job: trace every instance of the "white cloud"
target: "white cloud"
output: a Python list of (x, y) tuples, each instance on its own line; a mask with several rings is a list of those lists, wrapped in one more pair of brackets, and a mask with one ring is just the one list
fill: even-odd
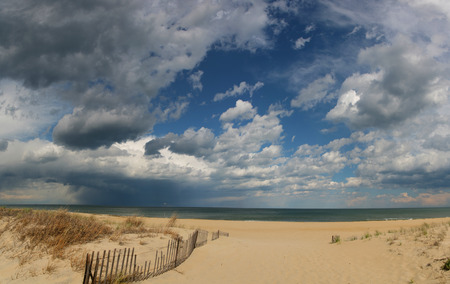
[(327, 95), (331, 92), (332, 88), (335, 83), (335, 79), (330, 73), (325, 76), (317, 79), (311, 83), (305, 88), (299, 92), (298, 96), (291, 101), (291, 107), (301, 107), (304, 111), (312, 108), (319, 103), (327, 100)]
[(53, 99), (48, 90), (38, 93), (24, 87), (21, 83), (6, 79), (0, 80), (0, 126), (0, 137), (9, 139), (13, 139), (17, 138), (22, 139), (44, 135), (49, 126), (54, 123), (68, 111), (67, 106), (57, 100)]
[(302, 49), (306, 44), (306, 43), (310, 42), (311, 38), (305, 38), (302, 37), (298, 38), (295, 42), (294, 49)]
[(250, 102), (242, 101), (243, 100), (238, 100), (235, 107), (229, 109), (225, 112), (221, 114), (220, 119), (220, 120), (224, 122), (228, 122), (239, 119), (242, 120), (247, 120), (251, 119), (255, 116), (256, 112), (256, 110), (252, 105)]
[(305, 33), (309, 33), (315, 30), (316, 28), (315, 24), (311, 24), (305, 27)]
[(200, 70), (194, 73), (189, 76), (189, 81), (191, 82), (193, 89), (198, 89), (196, 90), (202, 91), (203, 87), (202, 83), (201, 82), (201, 78), (204, 72)]
[(214, 100), (215, 101), (219, 101), (229, 97), (241, 96), (246, 93), (249, 93), (251, 97), (252, 96), (254, 92), (264, 86), (264, 83), (258, 81), (255, 85), (251, 85), (243, 81), (238, 85), (240, 86), (234, 85), (233, 88), (228, 90), (224, 93), (219, 93), (215, 95)]

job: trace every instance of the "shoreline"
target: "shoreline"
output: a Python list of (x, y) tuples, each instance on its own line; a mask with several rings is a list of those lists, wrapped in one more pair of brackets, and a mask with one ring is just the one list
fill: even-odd
[(260, 208), (191, 207), (122, 207), (74, 205), (28, 205), (8, 205), (5, 207), (14, 208), (25, 208), (51, 210), (65, 209), (71, 212), (79, 213), (100, 214), (105, 214), (121, 216), (137, 216), (155, 218), (169, 218), (175, 213), (179, 219), (194, 219), (221, 220), (250, 221), (272, 221), (295, 222), (338, 222), (400, 220), (431, 218), (439, 218), (450, 217), (450, 207), (422, 208), (396, 208), (348, 209), (282, 209)]

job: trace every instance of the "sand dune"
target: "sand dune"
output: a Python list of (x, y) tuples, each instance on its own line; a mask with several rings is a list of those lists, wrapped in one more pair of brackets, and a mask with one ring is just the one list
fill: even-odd
[[(217, 221), (207, 220), (177, 220), (176, 231), (186, 235), (197, 227), (211, 232), (219, 229), (229, 233), (230, 237), (222, 237), (214, 241), (208, 240), (207, 245), (195, 249), (190, 258), (174, 270), (140, 283), (344, 283), (450, 283), (450, 272), (441, 269), (446, 258), (450, 256), (450, 236), (449, 232), (450, 217), (441, 219), (330, 223), (272, 222)], [(52, 258), (43, 251), (32, 255), (27, 263), (21, 264), (20, 256), (27, 250), (6, 230), (0, 237), (0, 283), (81, 283), (82, 271), (73, 271), (70, 258), (62, 260)], [(150, 256), (156, 248), (164, 245), (169, 237), (162, 235), (145, 237), (131, 234), (125, 236), (120, 240), (103, 239), (89, 244), (74, 246), (67, 250), (68, 254), (82, 254), (87, 251), (120, 248), (127, 246), (135, 246), (139, 252), (138, 257)], [(160, 226), (166, 223), (168, 219), (142, 218), (147, 226)], [(124, 218), (111, 216), (98, 215), (97, 217), (112, 224), (121, 222)], [(331, 235), (339, 235), (341, 242), (331, 243)]]

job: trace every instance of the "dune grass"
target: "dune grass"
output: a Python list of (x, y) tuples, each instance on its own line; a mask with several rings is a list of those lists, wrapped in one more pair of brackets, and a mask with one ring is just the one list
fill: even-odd
[(55, 211), (49, 210), (15, 209), (0, 207), (0, 220), (6, 222), (6, 226), (0, 232), (0, 236), (4, 231), (9, 230), (16, 235), (19, 240), (23, 242), (27, 242), (32, 251), (35, 247), (43, 247), (47, 252), (56, 257), (63, 258), (65, 249), (72, 245), (89, 243), (98, 239), (108, 237), (112, 240), (117, 240), (125, 234), (144, 234), (147, 236), (160, 233), (169, 235), (173, 238), (179, 238), (179, 235), (170, 228), (175, 225), (176, 219), (175, 215), (169, 220), (166, 226), (159, 228), (147, 228), (142, 220), (135, 216), (126, 218), (123, 223), (118, 225), (114, 228), (113, 225), (102, 222), (92, 216), (88, 217), (70, 213), (64, 209), (60, 209)]
[(88, 243), (106, 235), (110, 235), (113, 231), (110, 226), (98, 221), (93, 217), (85, 217), (68, 213), (67, 210), (62, 209), (54, 211), (21, 209), (0, 208), (0, 218), (8, 217), (7, 224), (5, 228), (10, 230), (16, 234), (21, 241), (27, 241), (32, 249), (41, 245), (48, 249), (52, 255), (60, 257), (65, 248), (71, 245)]

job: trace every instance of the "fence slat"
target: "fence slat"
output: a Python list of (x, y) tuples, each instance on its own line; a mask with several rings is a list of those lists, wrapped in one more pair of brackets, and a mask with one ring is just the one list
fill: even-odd
[(97, 252), (96, 262), (94, 270), (93, 279), (93, 283), (96, 283), (98, 269), (99, 263), (99, 252)]
[(153, 274), (154, 276), (156, 272), (156, 268), (158, 253), (158, 251), (156, 251), (155, 259), (154, 264)]
[(104, 262), (106, 251), (106, 250), (103, 251), (102, 262), (100, 268), (100, 272), (99, 276), (98, 283), (102, 283), (101, 281), (103, 268)]
[(115, 261), (116, 249), (114, 249), (112, 259), (111, 269), (110, 276), (110, 281), (113, 282), (113, 273)]
[(88, 284), (89, 282), (89, 273), (90, 275), (89, 266), (89, 252), (86, 257), (85, 269), (85, 273), (83, 281), (83, 284)]
[(132, 250), (130, 261), (130, 265), (129, 274), (131, 274), (132, 266), (133, 259), (134, 253), (134, 247)]
[(118, 254), (115, 273), (114, 276), (114, 278), (117, 278), (118, 272), (118, 268), (120, 260), (121, 252), (121, 251), (119, 248)]
[(109, 249), (106, 262), (105, 275), (105, 282), (103, 283), (107, 283), (108, 279), (108, 272), (109, 266), (110, 252), (111, 252)]
[(145, 279), (146, 275), (147, 267), (147, 261), (145, 261), (145, 264), (143, 276), (144, 278), (142, 279)]

